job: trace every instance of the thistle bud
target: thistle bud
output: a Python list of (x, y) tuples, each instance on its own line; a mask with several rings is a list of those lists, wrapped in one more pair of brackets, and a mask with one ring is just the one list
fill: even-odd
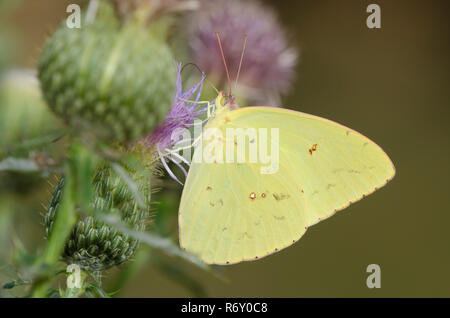
[[(80, 218), (74, 227), (66, 243), (62, 258), (68, 264), (77, 264), (84, 270), (91, 272), (102, 271), (124, 263), (134, 255), (140, 242), (134, 239), (99, 220), (91, 216), (80, 217)], [(93, 209), (117, 214), (124, 224), (137, 231), (144, 231), (149, 218), (149, 209), (150, 185), (141, 177), (135, 177), (140, 174), (134, 175), (140, 191), (145, 194), (145, 208), (140, 207), (132, 193), (119, 176), (114, 173), (110, 167), (104, 166), (98, 170), (93, 180), (94, 190), (94, 201), (90, 203)], [(64, 178), (61, 178), (54, 190), (52, 197), (48, 205), (45, 217), (46, 233), (50, 235), (55, 217), (57, 215), (64, 185)]]
[(150, 28), (133, 23), (128, 23), (121, 26), (112, 16), (106, 16), (101, 9), (94, 23), (89, 25), (84, 25), (79, 29), (70, 29), (63, 23), (47, 42), (39, 59), (39, 77), (44, 96), (51, 109), (77, 130), (81, 127), (87, 127), (102, 139), (126, 142), (133, 140), (151, 131), (164, 117), (170, 107), (174, 93), (175, 77), (174, 61), (170, 50), (164, 41), (153, 33)]
[[(12, 70), (0, 76), (0, 161), (4, 160), (12, 154), (16, 157), (32, 159), (39, 168), (47, 166), (62, 156), (63, 145), (57, 144), (46, 144), (36, 148), (17, 147), (27, 141), (34, 140), (53, 133), (57, 129), (61, 127), (61, 123), (57, 119), (50, 111), (43, 100), (37, 79), (33, 71), (25, 70)], [(30, 173), (21, 173), (17, 171), (0, 171), (0, 191), (13, 192), (24, 195), (33, 190), (39, 189), (42, 184), (42, 178), (40, 172)]]

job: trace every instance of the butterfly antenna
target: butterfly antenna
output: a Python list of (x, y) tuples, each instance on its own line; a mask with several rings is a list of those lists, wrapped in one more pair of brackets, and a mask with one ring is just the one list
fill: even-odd
[(229, 96), (231, 96), (231, 82), (229, 72), (225, 58), (222, 45), (219, 34), (219, 33), (217, 30), (215, 31), (218, 42), (219, 47), (222, 58), (224, 64), (227, 77), (228, 84), (229, 90)]
[(239, 78), (242, 65), (244, 55), (246, 47), (247, 38), (247, 34), (244, 34), (242, 49), (242, 51), (239, 64), (238, 70), (235, 82), (235, 90), (237, 87)]
[[(198, 65), (192, 62), (191, 62), (184, 65), (183, 66), (181, 70), (181, 74), (182, 73), (184, 69), (188, 66), (194, 66), (202, 75), (205, 74)], [(205, 81), (214, 89), (217, 94), (219, 94), (219, 90), (215, 87), (211, 81), (205, 76)]]
[(196, 63), (191, 62), (184, 64), (182, 67), (180, 72), (182, 73), (186, 67), (190, 66), (194, 66), (200, 73), (204, 74), (204, 73), (201, 69)]

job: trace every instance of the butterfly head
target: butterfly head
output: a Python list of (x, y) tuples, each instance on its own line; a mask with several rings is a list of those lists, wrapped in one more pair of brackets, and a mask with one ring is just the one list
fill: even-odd
[(234, 95), (224, 93), (223, 91), (220, 91), (218, 95), (215, 100), (215, 113), (217, 114), (225, 111), (226, 112), (236, 109), (239, 107), (236, 101), (236, 99)]

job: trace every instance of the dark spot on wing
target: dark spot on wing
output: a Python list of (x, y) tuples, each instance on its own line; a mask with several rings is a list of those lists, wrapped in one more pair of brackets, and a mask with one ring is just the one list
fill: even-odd
[(209, 185), (206, 189), (206, 191), (211, 191), (212, 189), (211, 185), (210, 187)]
[(240, 235), (242, 236), (237, 240), (245, 239), (243, 238), (247, 237), (247, 239), (251, 239), (250, 235), (246, 232), (244, 232)]
[(310, 155), (312, 155), (316, 150), (317, 152), (318, 145), (319, 144), (313, 144), (313, 145), (309, 150)]
[(275, 200), (280, 201), (286, 199), (287, 199), (291, 196), (289, 194), (285, 194), (281, 193), (280, 194), (276, 193), (273, 193), (273, 198), (274, 196)]

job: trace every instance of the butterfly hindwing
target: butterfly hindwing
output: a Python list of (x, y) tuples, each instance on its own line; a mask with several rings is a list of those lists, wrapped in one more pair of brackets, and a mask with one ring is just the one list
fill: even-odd
[(298, 186), (294, 179), (283, 178), (278, 174), (260, 176), (258, 165), (234, 164), (220, 164), (192, 163), (180, 206), (179, 224), (180, 228), (180, 244), (189, 251), (197, 255), (206, 263), (223, 264), (231, 264), (245, 260), (258, 259), (289, 245), (302, 236), (308, 223), (307, 214), (304, 210), (305, 203), (301, 196), (297, 197), (293, 195)]

